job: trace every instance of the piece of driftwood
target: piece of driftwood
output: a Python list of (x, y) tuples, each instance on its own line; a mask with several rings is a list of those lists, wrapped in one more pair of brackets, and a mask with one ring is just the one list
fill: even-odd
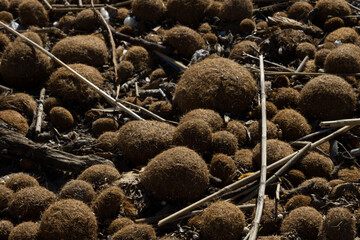
[(41, 132), (41, 128), (43, 115), (43, 104), (45, 96), (45, 88), (42, 88), (40, 92), (39, 102), (36, 117), (35, 132), (37, 135)]
[(22, 135), (13, 131), (5, 129), (0, 127), (0, 151), (6, 153), (4, 154), (20, 157), (18, 158), (25, 157), (31, 159), (39, 164), (54, 168), (61, 170), (73, 172), (79, 172), (95, 164), (101, 164), (114, 165), (111, 161), (95, 155), (77, 156), (73, 154), (54, 149), (42, 144), (33, 142)]

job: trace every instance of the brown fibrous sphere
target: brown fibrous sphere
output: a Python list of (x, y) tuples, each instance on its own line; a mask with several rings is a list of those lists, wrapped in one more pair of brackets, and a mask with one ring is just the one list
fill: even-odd
[(336, 41), (342, 41), (340, 42), (344, 44), (347, 43), (355, 43), (357, 39), (359, 36), (357, 32), (353, 29), (349, 27), (342, 27), (332, 32), (325, 38), (325, 42), (329, 42), (333, 43)]
[(129, 240), (127, 239), (136, 240), (145, 240), (143, 239), (150, 240), (155, 240), (157, 239), (155, 231), (152, 226), (151, 226), (147, 224), (132, 224), (124, 227), (112, 235), (112, 240)]
[(54, 107), (60, 106), (62, 105), (61, 101), (57, 98), (53, 97), (48, 97), (50, 98), (46, 98), (43, 103), (43, 109), (46, 114), (49, 114), (50, 110)]
[(286, 234), (295, 231), (300, 238), (305, 240), (309, 240), (316, 239), (318, 235), (321, 225), (323, 221), (322, 215), (315, 209), (307, 206), (303, 206), (295, 209), (291, 211), (289, 215), (283, 220), (281, 227), (281, 233)]
[[(293, 149), (292, 148), (288, 143), (275, 139), (269, 139), (271, 140), (267, 140), (267, 164), (271, 164), (293, 153)], [(261, 165), (260, 154), (260, 143), (259, 143), (254, 147), (253, 152), (253, 161), (259, 166)]]
[[(277, 229), (281, 222), (281, 218), (277, 217), (278, 214), (283, 214), (284, 210), (282, 206), (274, 201), (273, 199), (266, 199), (264, 203), (263, 213), (260, 222), (262, 228), (260, 232), (259, 231), (259, 235), (267, 235), (276, 232), (276, 228)], [(254, 218), (256, 209), (254, 209), (252, 217)]]
[(124, 61), (128, 61), (132, 63), (134, 67), (134, 71), (137, 72), (144, 71), (148, 71), (151, 63), (151, 60), (148, 51), (144, 48), (140, 46), (133, 46), (129, 48), (125, 54), (123, 59)]
[(112, 235), (118, 231), (129, 225), (134, 224), (135, 224), (134, 221), (129, 218), (125, 217), (120, 217), (122, 218), (116, 218), (116, 219), (112, 221), (107, 230), (107, 234), (110, 235)]
[(275, 90), (275, 95), (274, 95), (272, 100), (278, 109), (289, 108), (291, 108), (296, 109), (298, 105), (300, 93), (296, 90), (292, 88), (288, 87), (287, 88), (283, 87)]
[(29, 26), (32, 25), (43, 27), (47, 26), (47, 25), (49, 21), (49, 17), (47, 12), (43, 6), (39, 1), (35, 0), (23, 0), (19, 6), (18, 12), (20, 19), (21, 23), (25, 26)]
[(83, 180), (91, 184), (96, 189), (105, 184), (110, 184), (116, 180), (120, 178), (120, 174), (116, 168), (112, 166), (103, 164), (96, 164), (84, 170), (77, 178), (79, 180)]
[(253, 4), (251, 0), (223, 0), (223, 5), (221, 9), (221, 18), (228, 21), (241, 21), (246, 18), (251, 18), (253, 9)]
[(311, 152), (297, 162), (300, 170), (308, 177), (320, 177), (329, 178), (333, 170), (334, 166), (334, 165), (331, 159), (324, 156), (323, 155), (316, 152)]
[(50, 119), (54, 126), (59, 127), (63, 129), (68, 129), (72, 127), (74, 123), (74, 119), (71, 113), (66, 109), (62, 107), (54, 107), (50, 110), (49, 115)]
[(118, 145), (119, 149), (123, 152), (125, 158), (127, 158), (135, 164), (146, 164), (148, 160), (156, 156), (156, 155), (169, 148), (171, 143), (172, 143), (173, 135), (175, 131), (175, 127), (167, 123), (149, 120), (145, 121), (139, 121), (131, 121), (125, 124), (120, 128), (118, 138)]
[(99, 20), (100, 20), (96, 13), (93, 9), (86, 9), (81, 11), (77, 14), (77, 15), (74, 21), (75, 29), (84, 31), (91, 32), (96, 29), (99, 24)]
[(238, 168), (242, 168), (248, 171), (252, 171), (254, 170), (253, 161), (253, 154), (251, 150), (249, 149), (240, 149), (236, 151), (234, 157), (234, 161), (236, 164)]
[(100, 135), (105, 132), (110, 131), (114, 131), (118, 130), (119, 126), (118, 122), (115, 119), (111, 118), (100, 118), (96, 120), (95, 120), (92, 125), (92, 132), (97, 135)]
[(309, 125), (307, 121), (300, 113), (295, 110), (291, 109), (283, 109), (278, 112), (273, 118), (273, 122), (279, 126), (282, 131), (282, 135), (283, 139), (288, 140), (296, 140), (299, 138), (311, 133), (311, 126)]
[(296, 48), (296, 53), (297, 57), (301, 60), (305, 58), (307, 56), (311, 59), (313, 59), (315, 55), (316, 48), (315, 45), (312, 44), (307, 42), (302, 42), (304, 43), (300, 43)]
[(14, 94), (7, 95), (3, 96), (0, 96), (0, 110), (12, 109), (20, 113), (25, 115), (31, 121), (37, 108), (37, 104), (33, 97), (25, 93), (16, 93)]
[(67, 37), (57, 42), (50, 52), (61, 60), (68, 64), (79, 63), (85, 64), (96, 67), (100, 67), (107, 63), (108, 53), (105, 41), (95, 36), (89, 35), (78, 35), (76, 36)]
[(204, 193), (209, 182), (209, 172), (205, 162), (196, 152), (185, 147), (175, 147), (161, 153), (151, 160), (146, 167), (144, 172), (140, 174), (141, 183), (146, 189), (148, 191), (153, 193), (155, 197), (161, 200), (180, 201), (191, 201), (197, 199)]
[(204, 16), (206, 8), (210, 5), (211, 1), (209, 0), (168, 0), (167, 3), (167, 13), (169, 17), (181, 22), (182, 24), (189, 25), (198, 25)]
[(330, 187), (328, 181), (324, 178), (319, 177), (315, 177), (310, 179), (309, 179), (300, 184), (299, 187), (303, 187), (309, 185), (310, 183), (311, 185), (313, 181), (314, 183), (312, 186), (312, 187), (306, 189), (303, 193), (307, 195), (314, 194), (316, 194), (322, 197), (329, 193), (330, 189)]
[(256, 91), (255, 81), (249, 71), (237, 63), (225, 58), (218, 57), (213, 59), (206, 59), (189, 67), (183, 74), (178, 82), (174, 96), (174, 101), (179, 107), (182, 112), (184, 112), (198, 108), (209, 108), (221, 112), (236, 112), (237, 114), (245, 112), (249, 107), (254, 99)]
[(306, 17), (313, 8), (313, 7), (310, 3), (301, 1), (297, 2), (294, 2), (296, 3), (292, 4), (287, 13), (288, 13), (288, 17), (296, 20), (300, 20), (305, 17)]
[(295, 187), (296, 187), (300, 184), (306, 180), (306, 178), (305, 174), (301, 171), (297, 169), (292, 169), (288, 171), (288, 172), (285, 176), (287, 180), (289, 180), (291, 184)]
[(315, 62), (316, 66), (320, 67), (318, 68), (323, 68), (324, 66), (325, 60), (327, 56), (331, 51), (331, 50), (324, 48), (325, 49), (321, 49), (317, 51), (316, 50), (315, 57)]
[(327, 19), (329, 15), (333, 16), (334, 17), (342, 17), (350, 14), (351, 13), (351, 9), (350, 8), (347, 4), (345, 0), (321, 0), (317, 1), (315, 6), (318, 10), (317, 15), (316, 13), (316, 18), (320, 23), (324, 23)]
[(93, 240), (97, 239), (98, 232), (97, 221), (95, 216), (90, 208), (84, 203), (80, 201), (72, 199), (68, 199), (64, 200), (61, 200), (53, 204), (46, 210), (42, 216), (40, 225), (39, 234), (41, 240), (67, 239), (69, 240), (86, 239)]
[(340, 77), (332, 75), (323, 75), (314, 78), (307, 83), (301, 91), (300, 94), (299, 106), (302, 114), (308, 119), (329, 120), (350, 118), (353, 114), (356, 104), (356, 95), (350, 84)]
[(211, 174), (216, 177), (222, 180), (222, 183), (225, 184), (231, 181), (235, 174), (236, 167), (234, 162), (229, 156), (219, 153), (221, 154), (215, 154), (212, 158), (209, 169)]
[(118, 65), (118, 78), (120, 82), (121, 83), (125, 83), (134, 73), (134, 65), (129, 61), (121, 61)]
[(285, 206), (285, 210), (289, 212), (297, 208), (305, 206), (310, 206), (311, 204), (311, 197), (304, 195), (296, 195), (294, 196), (288, 200)]
[[(13, 191), (9, 188), (6, 187), (2, 185), (0, 185), (0, 212), (6, 211), (5, 210), (8, 206), (9, 201), (10, 201), (13, 196)], [(1, 236), (0, 238), (1, 240)]]
[(9, 179), (5, 181), (5, 186), (10, 189), (16, 192), (24, 188), (28, 187), (32, 187), (39, 186), (39, 184), (37, 180), (33, 177), (25, 173), (16, 173), (11, 175), (10, 175)]
[(115, 150), (116, 150), (117, 146), (118, 133), (117, 132), (113, 132), (109, 131), (101, 134), (97, 139), (95, 144), (95, 148), (100, 149), (106, 152), (111, 152)]
[(242, 211), (233, 204), (228, 202), (222, 201), (217, 202), (213, 203), (203, 211), (202, 216), (201, 233), (206, 239), (211, 240), (220, 240), (224, 239), (231, 240), (235, 240), (239, 239), (242, 233), (245, 226), (245, 217)]
[[(269, 101), (266, 101), (266, 115), (267, 119), (272, 119), (274, 115), (275, 116), (278, 111), (278, 110), (275, 104)], [(254, 110), (252, 114), (256, 119), (260, 119), (261, 117), (261, 105), (260, 103)]]
[(44, 210), (57, 199), (56, 195), (52, 192), (43, 187), (37, 186), (35, 187), (27, 187), (20, 190), (15, 193), (10, 201), (8, 205), (8, 210), (12, 217), (15, 219), (23, 221), (26, 220), (38, 220)]
[(247, 40), (244, 40), (234, 45), (232, 49), (231, 50), (229, 57), (231, 59), (232, 59), (242, 62), (240, 61), (245, 61), (246, 57), (244, 54), (245, 53), (255, 56), (257, 53), (255, 49), (259, 49), (258, 45), (255, 42)]
[(339, 170), (337, 174), (339, 179), (340, 179), (347, 182), (359, 182), (360, 180), (360, 171), (356, 166), (352, 166), (349, 168), (344, 168)]
[(81, 180), (74, 179), (66, 183), (62, 188), (60, 192), (60, 198), (63, 199), (74, 199), (79, 200), (89, 205), (93, 200), (95, 197), (95, 192), (91, 184), (85, 181)]
[[(259, 122), (260, 121), (255, 121), (248, 127), (249, 133), (250, 131), (251, 143), (254, 145), (261, 141), (261, 126)], [(281, 132), (277, 126), (272, 122), (268, 120), (266, 121), (267, 129), (267, 133), (266, 131), (267, 137), (267, 139), (277, 139), (281, 137)]]
[(360, 71), (360, 47), (353, 44), (344, 44), (331, 51), (327, 56), (324, 63), (324, 68), (327, 73), (341, 74), (352, 73), (356, 73)]
[(205, 44), (204, 40), (199, 33), (198, 33), (194, 30), (188, 27), (182, 26), (176, 26), (167, 31), (166, 32), (164, 38), (164, 42), (168, 44), (179, 51), (179, 53), (189, 58), (194, 54), (196, 50), (205, 48)]
[(322, 236), (328, 240), (335, 240), (339, 239), (346, 240), (351, 240), (355, 238), (356, 232), (356, 221), (354, 216), (347, 208), (341, 207), (336, 207), (330, 209), (326, 215), (325, 219), (322, 225), (321, 230), (320, 236)]
[(131, 5), (133, 13), (138, 20), (145, 21), (156, 22), (160, 21), (165, 14), (166, 9), (163, 0), (134, 0)]
[(149, 111), (150, 111), (160, 116), (160, 117), (167, 118), (171, 117), (171, 116), (173, 112), (173, 108), (171, 103), (167, 101), (163, 101), (164, 100), (160, 101), (156, 101), (150, 104), (149, 107)]
[(4, 111), (0, 111), (0, 123), (4, 124), (5, 123), (7, 128), (11, 129), (23, 135), (25, 135), (29, 128), (29, 126), (26, 119), (19, 113), (13, 110), (2, 110)]
[(243, 19), (240, 23), (240, 30), (242, 33), (246, 33), (249, 34), (253, 32), (256, 28), (256, 25), (254, 21), (248, 18)]
[(0, 220), (0, 240), (8, 240), (8, 236), (9, 238), (10, 233), (14, 227), (13, 223), (7, 220)]
[(324, 30), (328, 32), (332, 32), (336, 30), (345, 26), (344, 20), (342, 18), (338, 17), (333, 17), (329, 19), (324, 23)]
[(227, 123), (226, 130), (227, 131), (233, 134), (237, 138), (238, 142), (238, 146), (241, 147), (246, 145), (248, 138), (247, 134), (247, 130), (245, 126), (239, 121), (235, 120), (232, 120)]
[(237, 149), (238, 145), (238, 141), (235, 135), (227, 131), (219, 131), (212, 134), (212, 145), (211, 143), (213, 153), (223, 153), (229, 155), (234, 155)]
[(210, 127), (213, 132), (218, 131), (223, 127), (224, 122), (220, 115), (216, 112), (212, 110), (208, 109), (195, 109), (183, 115), (180, 119), (180, 124), (190, 120), (197, 119), (199, 119), (205, 121)]
[(116, 215), (125, 196), (123, 192), (119, 187), (115, 186), (111, 186), (103, 190), (97, 197), (92, 204), (92, 208), (96, 216), (99, 220), (103, 220), (109, 218), (110, 218)]
[(33, 222), (22, 222), (22, 223), (14, 227), (11, 231), (9, 236), (9, 240), (38, 240), (39, 226), (37, 223)]

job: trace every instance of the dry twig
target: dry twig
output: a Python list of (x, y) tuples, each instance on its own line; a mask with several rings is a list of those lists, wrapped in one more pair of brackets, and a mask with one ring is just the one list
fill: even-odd
[(40, 92), (39, 102), (37, 110), (36, 119), (35, 130), (35, 134), (39, 134), (41, 132), (41, 128), (43, 116), (43, 104), (45, 96), (45, 88), (42, 88)]

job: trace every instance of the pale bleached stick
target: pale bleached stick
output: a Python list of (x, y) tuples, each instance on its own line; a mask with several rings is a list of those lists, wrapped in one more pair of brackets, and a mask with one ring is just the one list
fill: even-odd
[(297, 73), (302, 72), (303, 72), (304, 69), (307, 61), (309, 60), (309, 56), (305, 56), (304, 58), (298, 67), (295, 72)]
[[(248, 184), (258, 179), (260, 175), (260, 171), (253, 172), (253, 174), (235, 182), (206, 197), (190, 205), (167, 217), (158, 222), (158, 226), (162, 226), (181, 216), (186, 214), (198, 207), (209, 201), (220, 198), (223, 195), (235, 189), (239, 188)], [(313, 149), (335, 137), (349, 130), (355, 126), (346, 126), (342, 128), (311, 144), (311, 149)], [(280, 167), (290, 160), (294, 156), (301, 150), (299, 150), (271, 164), (267, 167), (267, 171), (271, 171)]]
[(154, 50), (153, 51), (153, 52), (164, 59), (169, 62), (183, 71), (185, 71), (188, 67), (186, 66), (182, 63), (173, 59), (174, 58), (171, 58), (164, 54), (158, 51)]
[(43, 115), (43, 104), (45, 96), (45, 88), (42, 88), (40, 92), (39, 102), (37, 112), (36, 119), (35, 130), (35, 134), (39, 134), (41, 132), (41, 128)]
[(340, 127), (346, 126), (349, 125), (360, 125), (360, 118), (356, 118), (352, 119), (345, 119), (330, 121), (326, 121), (320, 122), (319, 126), (322, 128)]
[(43, 0), (46, 6), (51, 10), (53, 9), (51, 5), (47, 0)]
[(264, 64), (264, 60), (263, 55), (259, 55), (260, 71), (261, 105), (261, 158), (260, 181), (258, 191), (258, 196), (257, 205), (252, 227), (250, 230), (250, 240), (256, 240), (260, 222), (262, 216), (264, 203), (265, 199), (266, 179), (267, 167), (267, 147), (266, 142), (267, 138), (266, 111), (266, 102), (265, 83)]
[(114, 99), (104, 91), (91, 82), (71, 68), (55, 56), (36, 43), (31, 40), (5, 24), (1, 21), (0, 22), (0, 26), (5, 28), (6, 30), (19, 37), (23, 39), (30, 44), (38, 49), (45, 54), (51, 58), (60, 65), (67, 69), (69, 71), (76, 75), (76, 76), (87, 84), (92, 88), (98, 93), (105, 98), (105, 100), (109, 102), (111, 105), (116, 106), (123, 110), (123, 111), (127, 113), (134, 118), (138, 120), (145, 120), (139, 116), (135, 113)]
[[(329, 73), (310, 72), (287, 72), (269, 71), (265, 71), (265, 75), (276, 75), (274, 76), (280, 75), (293, 76), (291, 75), (298, 76), (319, 76), (329, 74)], [(360, 73), (351, 73), (347, 74), (337, 74), (335, 75), (342, 76), (360, 76)], [(257, 69), (250, 69), (249, 71), (257, 73), (261, 72)]]

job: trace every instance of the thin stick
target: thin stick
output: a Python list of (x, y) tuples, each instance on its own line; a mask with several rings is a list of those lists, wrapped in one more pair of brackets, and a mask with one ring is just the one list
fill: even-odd
[[(115, 43), (111, 29), (109, 25), (101, 13), (96, 9), (95, 8), (93, 1), (94, 0), (91, 0), (91, 3), (93, 10), (101, 20), (103, 24), (106, 28), (109, 36), (110, 45), (112, 50), (112, 55), (111, 53), (112, 60), (114, 67), (115, 82), (118, 82), (118, 65), (116, 57), (116, 47)], [(80, 5), (80, 1), (82, 0), (78, 0)], [(82, 2), (81, 3), (82, 5)]]
[(47, 7), (51, 10), (53, 9), (51, 5), (47, 0), (43, 0), (43, 1)]
[(38, 108), (36, 121), (35, 128), (35, 134), (39, 134), (41, 132), (41, 128), (43, 115), (43, 104), (45, 96), (45, 92), (46, 92), (45, 88), (42, 88), (40, 92), (39, 103)]
[[(171, 215), (159, 221), (158, 226), (162, 226), (175, 219), (182, 215), (186, 214), (196, 208), (209, 201), (220, 198), (223, 195), (233, 190), (246, 185), (258, 179), (260, 175), (260, 171), (256, 171), (251, 175), (233, 183), (206, 197), (190, 205)], [(323, 143), (328, 141), (349, 130), (355, 126), (346, 126), (342, 128), (311, 144), (311, 150), (317, 147)], [(299, 150), (271, 164), (267, 167), (267, 171), (271, 171), (283, 165), (299, 152)]]
[(360, 11), (360, 8), (357, 7), (350, 3), (346, 1), (346, 2), (349, 6), (355, 10)]
[[(82, 0), (78, 0), (78, 5), (79, 7), (83, 7), (83, 5)], [(93, 6), (91, 7), (95, 7), (93, 5), (93, 0), (91, 4)]]
[(169, 62), (183, 71), (185, 71), (188, 67), (186, 66), (182, 63), (173, 59), (162, 53), (158, 51), (154, 50), (153, 51), (154, 53), (163, 58), (167, 61)]
[(251, 230), (250, 239), (252, 240), (256, 240), (264, 205), (265, 197), (266, 182), (267, 162), (267, 147), (266, 143), (267, 137), (266, 114), (266, 103), (265, 82), (263, 54), (259, 56), (260, 68), (260, 76), (261, 98), (261, 146), (261, 164), (260, 181), (259, 185), (258, 194), (257, 206), (253, 223)]
[[(264, 60), (264, 62), (275, 66), (283, 69), (290, 72), (293, 72), (293, 70), (286, 67), (277, 63), (272, 62), (267, 60)], [(243, 55), (250, 58), (254, 59), (259, 60), (259, 57), (254, 56), (244, 52)]]
[(303, 72), (304, 69), (306, 64), (309, 59), (309, 56), (305, 56), (304, 58), (298, 67), (295, 72), (297, 73), (302, 72)]
[(337, 128), (326, 128), (328, 129), (323, 129), (313, 133), (307, 135), (302, 137), (297, 140), (296, 141), (296, 142), (301, 141), (307, 140), (311, 138), (316, 137), (325, 133), (335, 130)]
[(10, 88), (6, 87), (2, 85), (0, 85), (0, 91), (12, 92), (13, 90)]
[(135, 113), (114, 99), (104, 91), (102, 90), (94, 84), (81, 75), (71, 68), (66, 64), (49, 52), (42, 47), (37, 44), (23, 35), (19, 33), (15, 30), (9, 27), (1, 21), (0, 22), (0, 26), (4, 27), (7, 30), (17, 36), (18, 36), (26, 41), (30, 44), (38, 49), (45, 54), (51, 58), (56, 62), (67, 69), (69, 71), (76, 75), (77, 77), (86, 83), (98, 93), (106, 99), (111, 105), (116, 106), (117, 106), (124, 111), (134, 118), (138, 120), (144, 120), (139, 116)]
[[(82, 4), (82, 6), (80, 6), (77, 4), (71, 4), (66, 6), (62, 4), (52, 4), (52, 12), (58, 12), (81, 11), (88, 8), (92, 7), (91, 4)], [(99, 9), (103, 7), (120, 7), (128, 5), (132, 3), (132, 0), (128, 0), (128, 1), (121, 2), (114, 4), (111, 5), (107, 4), (94, 4), (95, 9)]]
[(326, 121), (320, 122), (319, 126), (323, 128), (337, 127), (341, 127), (349, 125), (360, 125), (360, 118), (356, 118), (352, 119), (345, 119), (330, 121)]
[[(315, 72), (317, 73), (311, 72), (297, 72), (299, 73), (293, 72), (285, 72), (269, 71), (265, 71), (265, 75), (285, 75), (290, 76), (294, 75), (301, 76), (308, 76), (306, 75), (313, 76), (319, 76), (328, 74), (330, 73), (323, 73)], [(360, 76), (360, 73), (352, 73), (348, 74), (337, 74), (335, 75), (342, 76)], [(259, 73), (260, 71), (261, 70), (255, 69), (250, 69), (251, 72)]]

